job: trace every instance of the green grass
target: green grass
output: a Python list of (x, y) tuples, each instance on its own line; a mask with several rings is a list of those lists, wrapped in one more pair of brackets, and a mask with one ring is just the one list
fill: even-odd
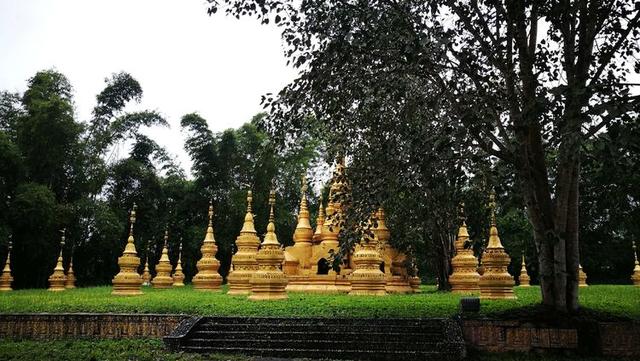
[[(231, 296), (221, 293), (210, 293), (195, 291), (189, 286), (179, 289), (158, 290), (146, 287), (142, 296), (130, 297), (111, 296), (111, 287), (80, 288), (57, 293), (40, 290), (20, 290), (0, 294), (0, 313), (67, 312), (162, 313), (231, 316), (334, 317), (445, 317), (457, 314), (460, 295), (443, 292), (437, 292), (433, 286), (423, 286), (423, 293), (408, 295), (394, 295), (383, 297), (356, 297), (345, 295), (323, 295), (290, 293), (287, 301), (273, 301), (253, 302), (242, 296)], [(596, 285), (580, 290), (580, 304), (587, 308), (620, 316), (640, 319), (640, 288), (631, 286), (607, 285)], [(540, 303), (541, 297), (539, 287), (523, 288), (517, 287), (515, 291), (519, 299), (512, 301), (482, 301), (481, 313), (486, 314), (505, 312)]]
[[(238, 355), (227, 355), (217, 354), (205, 355), (171, 352), (165, 349), (161, 341), (153, 339), (126, 339), (124, 340), (67, 340), (45, 341), (26, 341), (0, 340), (0, 359), (8, 361), (47, 361), (51, 360), (78, 361), (151, 361), (159, 360), (178, 361), (259, 361), (261, 358)], [(556, 356), (529, 354), (512, 354), (488, 354), (470, 355), (467, 360), (490, 361), (606, 361), (614, 359), (592, 357), (584, 358), (565, 356)]]

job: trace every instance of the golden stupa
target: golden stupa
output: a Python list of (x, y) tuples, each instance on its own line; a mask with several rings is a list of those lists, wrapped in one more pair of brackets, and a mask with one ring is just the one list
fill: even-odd
[(495, 199), (495, 194), (493, 191), (490, 196), (491, 219), (490, 236), (487, 248), (485, 250), (482, 258), (485, 270), (479, 281), (480, 293), (480, 299), (516, 299), (513, 289), (515, 283), (512, 276), (508, 273), (507, 268), (510, 263), (510, 258), (501, 243), (498, 233), (496, 222), (495, 210), (496, 206)]
[(392, 247), (389, 242), (391, 234), (386, 224), (386, 215), (384, 210), (381, 206), (376, 213), (377, 222), (377, 226), (373, 228), (373, 232), (376, 236), (379, 243), (378, 248), (381, 254), (382, 260), (382, 264), (381, 268), (385, 274), (386, 286), (386, 291), (390, 293), (412, 293), (419, 289), (419, 278), (413, 280), (415, 286), (411, 286), (412, 279), (409, 275), (406, 268), (407, 257), (404, 253), (399, 251)]
[(172, 286), (175, 287), (181, 287), (185, 286), (184, 283), (185, 276), (182, 270), (181, 262), (182, 248), (182, 242), (180, 242), (177, 262), (173, 275), (173, 282)]
[(255, 257), (258, 264), (258, 270), (253, 273), (250, 280), (251, 290), (250, 300), (280, 300), (288, 298), (286, 291), (287, 281), (287, 277), (280, 268), (285, 258), (283, 250), (277, 239), (275, 231), (274, 204), (275, 206), (275, 191), (271, 190), (269, 199), (270, 207), (270, 212), (269, 221), (266, 234), (260, 248)]
[(66, 278), (64, 273), (63, 260), (63, 250), (65, 243), (65, 235), (66, 229), (62, 229), (62, 235), (60, 245), (60, 253), (57, 262), (57, 264), (54, 269), (48, 280), (49, 282), (49, 291), (65, 291), (65, 282)]
[(464, 247), (469, 238), (464, 210), (464, 203), (461, 203), (459, 211), (461, 223), (454, 246), (457, 254), (452, 258), (451, 263), (453, 272), (449, 277), (449, 281), (452, 293), (462, 293), (477, 292), (480, 290), (478, 284), (481, 275), (477, 272), (478, 260), (473, 253), (473, 249)]
[(120, 272), (112, 279), (113, 290), (112, 295), (142, 295), (141, 286), (143, 281), (142, 278), (137, 271), (140, 261), (135, 248), (133, 233), (133, 228), (136, 218), (136, 204), (134, 203), (133, 208), (130, 214), (130, 227), (128, 239), (122, 256), (118, 258), (118, 264), (120, 268)]
[(163, 289), (170, 288), (173, 283), (173, 279), (170, 274), (172, 267), (168, 255), (168, 229), (165, 229), (164, 242), (162, 254), (158, 263), (156, 266), (156, 275), (152, 281), (151, 281), (153, 288)]
[(11, 241), (9, 241), (7, 255), (5, 265), (1, 275), (0, 276), (0, 291), (12, 291), (12, 286), (13, 278), (11, 274), (11, 264), (10, 259), (11, 255), (12, 245)]
[(307, 187), (306, 179), (303, 175), (302, 180), (302, 186), (300, 206), (298, 217), (297, 225), (295, 229), (293, 237), (294, 245), (286, 248), (284, 264), (284, 272), (290, 276), (290, 281), (287, 287), (287, 291), (304, 291), (306, 286), (305, 282), (297, 282), (304, 281), (305, 277), (301, 277), (296, 274), (299, 270), (308, 275), (311, 268), (310, 259), (312, 255), (313, 239), (314, 233), (310, 223), (310, 217), (308, 208), (306, 195)]
[(142, 285), (145, 286), (150, 286), (151, 276), (149, 269), (149, 256), (148, 258), (149, 253), (149, 249), (147, 249), (147, 254), (143, 272), (142, 277), (143, 281)]
[(253, 274), (259, 268), (255, 257), (260, 246), (260, 242), (255, 229), (251, 205), (252, 201), (252, 193), (248, 190), (247, 199), (247, 209), (243, 226), (236, 240), (237, 251), (232, 258), (232, 265), (231, 271), (228, 277), (229, 295), (234, 295), (249, 294), (252, 288), (250, 281)]
[(213, 214), (214, 214), (212, 201), (210, 199), (208, 211), (208, 224), (204, 240), (201, 248), (202, 258), (196, 263), (197, 273), (193, 278), (192, 282), (194, 289), (205, 291), (216, 291), (221, 290), (221, 285), (223, 280), (219, 273), (220, 262), (215, 258), (218, 248), (215, 241), (213, 226)]
[(65, 287), (67, 289), (72, 289), (76, 288), (75, 284), (76, 280), (74, 273), (73, 266), (73, 251), (70, 257), (69, 266), (66, 274)]
[(526, 266), (524, 253), (523, 252), (522, 258), (522, 262), (520, 274), (519, 279), (519, 286), (524, 287), (531, 287), (530, 280)]
[(364, 234), (360, 243), (357, 247), (353, 255), (353, 261), (355, 265), (355, 269), (350, 275), (351, 289), (348, 295), (355, 296), (365, 295), (368, 296), (382, 296), (387, 295), (385, 275), (381, 270), (382, 259), (381, 254), (378, 248), (378, 237), (374, 232), (373, 237), (368, 237)]
[(586, 281), (587, 280), (587, 276), (582, 267), (580, 263), (578, 269), (578, 275), (579, 287), (587, 287), (588, 285)]
[(632, 246), (634, 256), (635, 264), (633, 272), (631, 279), (633, 283), (636, 287), (640, 287), (640, 266), (637, 255), (637, 251), (635, 241), (633, 241)]

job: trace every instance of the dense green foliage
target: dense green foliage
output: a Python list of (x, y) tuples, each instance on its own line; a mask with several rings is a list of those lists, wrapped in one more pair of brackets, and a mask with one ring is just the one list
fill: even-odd
[[(383, 317), (448, 317), (458, 313), (460, 295), (437, 291), (434, 286), (423, 286), (423, 293), (410, 295), (392, 295), (385, 297), (368, 296), (356, 297), (345, 295), (329, 295), (290, 293), (288, 301), (253, 302), (242, 296), (231, 296), (221, 293), (196, 292), (189, 285), (185, 288), (162, 290), (144, 288), (144, 296), (128, 298), (110, 296), (111, 287), (96, 287), (71, 290), (60, 293), (54, 293), (41, 290), (22, 290), (0, 295), (0, 313), (9, 312), (116, 312), (189, 314), (231, 316), (329, 317), (354, 317), (358, 318)], [(640, 319), (640, 311), (637, 301), (640, 296), (640, 289), (629, 286), (592, 286), (582, 290), (580, 295), (582, 305), (587, 308), (619, 316)], [(540, 292), (538, 287), (524, 288), (517, 287), (516, 292), (518, 299), (514, 301), (482, 301), (481, 312), (485, 314), (499, 313), (540, 304)]]

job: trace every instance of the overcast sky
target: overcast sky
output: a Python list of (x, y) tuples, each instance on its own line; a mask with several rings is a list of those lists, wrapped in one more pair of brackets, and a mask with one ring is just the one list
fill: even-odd
[(253, 19), (236, 20), (220, 14), (211, 17), (206, 14), (207, 5), (204, 0), (0, 0), (0, 90), (24, 92), (26, 81), (39, 70), (54, 68), (66, 75), (74, 88), (77, 119), (88, 120), (95, 102), (95, 95), (104, 88), (104, 78), (115, 72), (126, 71), (140, 82), (144, 92), (143, 101), (134, 109), (153, 109), (163, 114), (171, 125), (171, 129), (153, 129), (145, 132), (175, 155), (185, 169), (189, 169), (190, 162), (183, 149), (183, 135), (178, 124), (182, 115), (195, 111), (208, 120), (211, 130), (217, 131), (240, 126), (260, 110), (260, 95), (278, 91), (295, 77), (293, 69), (286, 67), (279, 32), (276, 28), (261, 25)]

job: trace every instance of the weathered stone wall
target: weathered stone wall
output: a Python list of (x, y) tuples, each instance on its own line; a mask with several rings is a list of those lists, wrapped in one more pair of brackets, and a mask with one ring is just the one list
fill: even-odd
[(534, 324), (530, 322), (518, 321), (483, 320), (464, 320), (462, 324), (463, 332), (467, 347), (481, 351), (494, 352), (526, 352), (535, 351), (550, 352), (564, 350), (580, 353), (586, 352), (600, 354), (606, 356), (640, 356), (640, 321), (602, 322), (594, 322), (588, 326), (564, 327), (554, 327)]
[(78, 338), (139, 338), (144, 337), (159, 338), (167, 335), (184, 319), (189, 316), (181, 315), (137, 314), (106, 314), (74, 313), (72, 314), (0, 314), (0, 338), (52, 339), (69, 337)]

